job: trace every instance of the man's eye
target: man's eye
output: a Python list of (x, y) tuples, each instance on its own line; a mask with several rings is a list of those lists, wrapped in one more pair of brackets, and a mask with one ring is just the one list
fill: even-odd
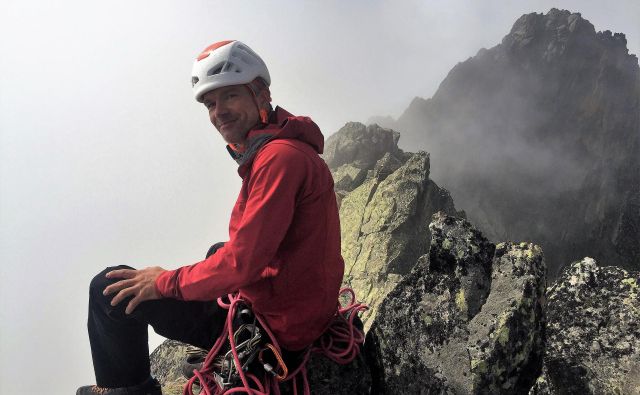
[(205, 103), (204, 103), (206, 108), (209, 109), (215, 108), (215, 103), (207, 102)]

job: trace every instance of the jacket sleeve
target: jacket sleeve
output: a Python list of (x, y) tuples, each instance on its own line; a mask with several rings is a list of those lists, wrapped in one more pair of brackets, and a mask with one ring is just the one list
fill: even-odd
[(247, 189), (248, 193), (244, 213), (234, 237), (214, 254), (203, 261), (163, 273), (156, 281), (156, 287), (162, 296), (185, 300), (211, 300), (251, 284), (261, 279), (276, 275), (279, 269), (278, 263), (274, 261), (278, 249), (288, 230), (295, 212), (296, 202), (304, 187), (304, 181), (311, 165), (306, 159), (305, 155), (292, 146), (275, 141), (264, 146), (255, 157)]

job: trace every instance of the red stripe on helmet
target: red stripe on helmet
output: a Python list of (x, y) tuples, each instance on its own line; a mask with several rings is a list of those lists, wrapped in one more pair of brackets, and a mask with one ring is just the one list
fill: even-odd
[(209, 54), (218, 48), (219, 48), (230, 43), (236, 41), (234, 40), (225, 40), (227, 41), (222, 41), (214, 43), (207, 47), (198, 55), (197, 60), (198, 61), (199, 61), (209, 56)]

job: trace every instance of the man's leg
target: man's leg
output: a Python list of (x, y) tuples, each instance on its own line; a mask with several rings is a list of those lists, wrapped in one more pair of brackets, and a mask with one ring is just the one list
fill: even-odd
[(226, 317), (226, 310), (219, 308), (216, 301), (206, 302), (185, 302), (172, 299), (164, 299), (142, 302), (130, 316), (124, 313), (128, 299), (116, 306), (111, 306), (110, 302), (114, 295), (104, 296), (102, 293), (105, 287), (119, 280), (106, 278), (105, 274), (112, 270), (130, 267), (120, 266), (106, 269), (92, 279), (90, 287), (88, 328), (95, 374), (98, 387), (125, 387), (139, 384), (149, 378), (150, 372), (147, 325), (151, 324), (160, 335), (204, 348), (210, 348), (221, 331)]

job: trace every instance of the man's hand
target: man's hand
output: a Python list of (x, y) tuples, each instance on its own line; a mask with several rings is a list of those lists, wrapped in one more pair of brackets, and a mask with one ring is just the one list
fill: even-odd
[(125, 310), (125, 314), (130, 314), (142, 302), (148, 300), (160, 299), (161, 295), (157, 291), (155, 285), (156, 279), (166, 270), (160, 267), (148, 267), (140, 270), (124, 269), (114, 270), (106, 274), (106, 278), (121, 278), (124, 279), (110, 285), (104, 289), (103, 294), (108, 295), (117, 292), (110, 305), (114, 306), (118, 304), (128, 297), (134, 296), (129, 302)]

